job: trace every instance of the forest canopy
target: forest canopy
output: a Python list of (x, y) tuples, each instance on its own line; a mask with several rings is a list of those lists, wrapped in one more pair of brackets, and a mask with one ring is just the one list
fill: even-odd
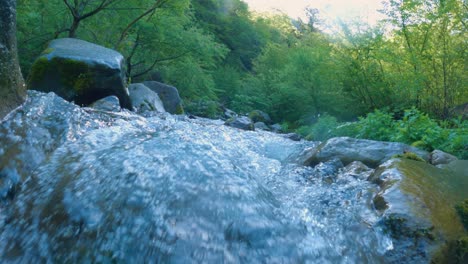
[(226, 107), (242, 114), (257, 109), (268, 112), (275, 121), (293, 129), (315, 124), (320, 116), (332, 116), (339, 121), (353, 120), (376, 110), (383, 110), (393, 118), (400, 119), (405, 115), (404, 110), (413, 108), (428, 114), (430, 118), (444, 120), (454, 118), (453, 109), (468, 102), (467, 45), (467, 25), (468, 7), (463, 0), (387, 0), (382, 11), (387, 18), (375, 26), (359, 24), (342, 24), (338, 32), (327, 33), (319, 29), (320, 13), (310, 9), (307, 21), (291, 18), (281, 14), (269, 15), (252, 12), (244, 2), (235, 0), (18, 0), (18, 45), (22, 70), (26, 77), (33, 62), (51, 40), (63, 37), (75, 37), (115, 49), (123, 54), (126, 59), (128, 76), (132, 82), (153, 79), (177, 86), (188, 109), (209, 116), (216, 116), (219, 110)]

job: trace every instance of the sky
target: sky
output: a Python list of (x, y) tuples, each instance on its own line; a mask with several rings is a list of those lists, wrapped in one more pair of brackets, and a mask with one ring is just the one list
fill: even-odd
[(262, 12), (266, 12), (274, 10), (280, 10), (293, 18), (301, 17), (301, 18), (305, 19), (304, 10), (307, 6), (319, 9), (319, 16), (328, 23), (332, 23), (337, 19), (348, 21), (352, 19), (357, 18), (374, 26), (376, 22), (384, 16), (376, 11), (382, 7), (381, 0), (242, 0), (248, 3), (251, 10)]

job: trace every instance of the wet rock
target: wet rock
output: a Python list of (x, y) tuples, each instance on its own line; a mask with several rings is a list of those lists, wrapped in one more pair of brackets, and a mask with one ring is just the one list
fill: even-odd
[(269, 115), (266, 113), (262, 111), (258, 110), (255, 110), (249, 113), (249, 117), (254, 123), (258, 122), (262, 122), (266, 124), (272, 124), (272, 121)]
[(179, 95), (177, 88), (166, 84), (154, 81), (146, 81), (142, 83), (158, 95), (162, 102), (166, 111), (172, 114), (178, 114), (176, 115), (184, 114), (184, 109), (182, 105), (182, 101)]
[(444, 152), (440, 150), (435, 150), (430, 153), (430, 162), (432, 165), (436, 165), (447, 164), (452, 162), (458, 160), (457, 157), (454, 156), (450, 154)]
[(263, 130), (268, 131), (270, 131), (270, 129), (265, 123), (261, 122), (256, 122), (254, 125), (255, 129)]
[(68, 101), (72, 101), (79, 105), (88, 105), (98, 100), (107, 96), (113, 95), (118, 96), (121, 106), (131, 110), (131, 104), (126, 85), (125, 71), (123, 68), (124, 59), (122, 55), (116, 51), (91, 43), (78, 39), (65, 38), (53, 40), (48, 47), (34, 63), (27, 81), (28, 89), (55, 93)]
[(368, 178), (373, 171), (373, 170), (368, 167), (363, 163), (359, 161), (353, 161), (344, 168), (343, 171), (346, 174), (358, 179), (364, 180)]
[(274, 124), (270, 126), (271, 130), (272, 131), (276, 133), (280, 133), (283, 132), (282, 126), (279, 124)]
[(457, 175), (448, 170), (437, 168), (429, 164), (407, 159), (392, 159), (376, 169), (368, 179), (380, 186), (380, 190), (373, 200), (374, 207), (384, 218), (378, 223), (394, 240), (395, 249), (387, 253), (388, 259), (396, 258), (401, 260), (400, 253), (418, 245), (418, 253), (408, 258), (424, 262), (429, 262), (433, 255), (435, 247), (439, 249), (449, 240), (456, 239), (464, 230), (453, 206), (458, 201), (464, 199), (468, 185), (468, 178), (461, 175)]
[(255, 130), (254, 125), (251, 119), (245, 116), (238, 116), (240, 117), (235, 117), (227, 120), (225, 123), (225, 125), (237, 128), (244, 130)]
[(339, 158), (345, 165), (355, 161), (360, 161), (371, 167), (375, 167), (389, 159), (393, 156), (399, 154), (409, 151), (415, 153), (424, 159), (428, 160), (428, 152), (401, 143), (391, 142), (385, 142), (344, 137), (336, 137), (328, 140), (315, 149), (311, 150), (308, 154), (308, 157), (305, 162), (305, 165), (314, 165), (333, 158)]
[(129, 87), (130, 97), (133, 107), (136, 108), (137, 112), (142, 113), (148, 111), (154, 111), (164, 113), (165, 109), (163, 103), (159, 97), (158, 94), (153, 91), (143, 84), (138, 83), (136, 84), (131, 84)]
[(317, 164), (313, 169), (314, 173), (313, 172), (314, 177), (318, 177), (322, 179), (325, 182), (330, 184), (334, 182), (336, 180), (339, 170), (339, 169), (343, 167), (343, 163), (338, 159), (332, 159), (332, 160), (325, 162)]
[(230, 118), (237, 117), (238, 115), (237, 113), (231, 110), (226, 108), (224, 111), (224, 118), (228, 119)]
[(302, 136), (296, 133), (287, 133), (289, 134), (284, 134), (283, 137), (287, 138), (294, 141), (298, 141), (302, 140)]
[(119, 100), (116, 96), (110, 96), (103, 98), (91, 104), (89, 107), (93, 108), (97, 110), (115, 112), (119, 112), (121, 109), (120, 105)]

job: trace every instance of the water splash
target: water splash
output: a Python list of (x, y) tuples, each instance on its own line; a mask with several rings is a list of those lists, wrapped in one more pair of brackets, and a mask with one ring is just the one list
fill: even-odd
[(51, 94), (30, 92), (26, 104), (0, 125), (0, 187), (2, 198), (0, 217), (0, 250), (4, 262), (166, 262), (195, 263), (199, 262), (258, 263), (351, 263), (384, 262), (383, 254), (392, 247), (391, 241), (375, 224), (379, 219), (372, 208), (371, 202), (376, 186), (346, 170), (334, 171), (331, 178), (315, 169), (301, 166), (292, 162), (304, 149), (316, 146), (314, 142), (294, 142), (269, 132), (243, 131), (224, 126), (220, 122), (203, 119), (190, 120), (165, 114), (143, 117), (128, 112), (112, 113), (77, 107)]

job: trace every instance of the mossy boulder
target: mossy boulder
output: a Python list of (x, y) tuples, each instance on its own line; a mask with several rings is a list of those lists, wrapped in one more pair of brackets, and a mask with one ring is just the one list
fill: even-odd
[(166, 84), (154, 81), (146, 81), (142, 83), (158, 95), (162, 102), (166, 111), (172, 114), (178, 114), (176, 115), (184, 114), (184, 110), (181, 99), (178, 92), (177, 88)]
[(464, 203), (455, 209), (454, 205), (468, 198), (468, 177), (462, 173), (446, 168), (438, 168), (427, 163), (408, 159), (392, 159), (380, 166), (368, 177), (371, 182), (375, 183), (381, 188), (372, 201), (378, 213), (382, 215), (382, 219), (379, 223), (383, 230), (390, 235), (393, 240), (394, 249), (388, 253), (391, 260), (391, 254), (399, 254), (407, 251), (404, 249), (418, 246), (421, 255), (411, 257), (418, 258), (423, 262), (428, 262), (432, 259), (440, 258), (440, 252), (451, 243), (456, 246), (455, 241), (459, 241), (464, 233), (462, 219), (457, 215), (457, 211), (463, 211)]
[(53, 40), (48, 47), (34, 63), (31, 69), (27, 82), (28, 89), (36, 90), (46, 92), (53, 92), (67, 100), (72, 101), (81, 106), (90, 104), (102, 98), (113, 95), (117, 96), (122, 107), (131, 109), (131, 103), (126, 85), (126, 81), (123, 56), (119, 53), (113, 50), (81, 40), (68, 38)]

